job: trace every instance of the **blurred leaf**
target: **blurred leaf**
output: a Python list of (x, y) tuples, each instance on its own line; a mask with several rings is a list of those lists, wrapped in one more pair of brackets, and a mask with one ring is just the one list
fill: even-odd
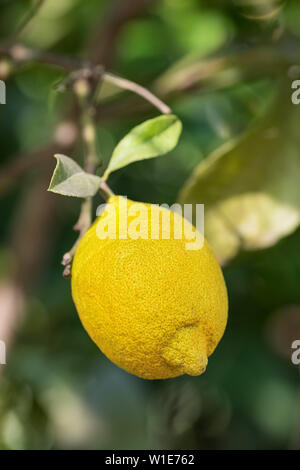
[(230, 141), (211, 155), (199, 165), (184, 186), (179, 197), (181, 203), (205, 203), (205, 235), (222, 263), (237, 255), (238, 249), (253, 250), (271, 246), (281, 238), (293, 232), (300, 223), (300, 139), (299, 130), (300, 108), (292, 104), (289, 94), (289, 84), (284, 83), (285, 92), (279, 97), (269, 114), (253, 129), (241, 139)]
[(111, 158), (109, 165), (104, 175), (105, 180), (110, 173), (129, 164), (134, 162), (159, 156), (165, 154), (173, 149), (177, 144), (182, 128), (182, 124), (176, 116), (172, 115), (163, 115), (156, 118), (148, 120), (132, 129), (119, 143), (116, 147)]
[(54, 156), (57, 160), (57, 164), (55, 169), (48, 189), (49, 191), (67, 196), (79, 197), (84, 198), (94, 196), (99, 189), (101, 180), (100, 177), (84, 172), (82, 168), (77, 163), (67, 156), (58, 154)]
[(284, 4), (284, 0), (264, 0), (261, 2), (252, 2), (252, 0), (239, 0), (237, 3), (241, 12), (247, 19), (257, 21), (263, 21), (267, 22), (274, 21), (280, 14), (282, 10)]
[(298, 63), (298, 57), (295, 52), (296, 48), (290, 43), (284, 41), (280, 42), (276, 42), (276, 46), (262, 45), (247, 49), (227, 47), (223, 49), (217, 54), (204, 58), (200, 57), (196, 54), (189, 54), (174, 63), (167, 69), (162, 74), (155, 82), (153, 90), (158, 96), (166, 96), (182, 92), (186, 90), (194, 90), (197, 88), (203, 93), (213, 90), (229, 89), (247, 79), (247, 81), (271, 77), (273, 79), (281, 76), (285, 72), (287, 67)]
[(199, 8), (199, 2), (195, 1), (189, 5), (188, 10), (186, 7), (186, 2), (182, 1), (177, 3), (175, 2), (164, 2), (163, 11), (164, 19), (181, 50), (189, 52), (196, 51), (203, 56), (211, 53), (221, 47), (229, 39), (233, 32), (233, 26), (228, 16), (223, 14), (219, 8), (211, 11), (207, 9)]

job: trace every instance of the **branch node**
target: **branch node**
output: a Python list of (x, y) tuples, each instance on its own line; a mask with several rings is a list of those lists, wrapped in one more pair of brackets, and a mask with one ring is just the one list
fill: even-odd
[(61, 265), (66, 266), (70, 264), (72, 260), (72, 257), (70, 253), (68, 252), (69, 253), (65, 253), (62, 259)]
[(68, 279), (72, 278), (71, 277), (71, 266), (70, 264), (66, 266), (63, 272), (63, 278)]

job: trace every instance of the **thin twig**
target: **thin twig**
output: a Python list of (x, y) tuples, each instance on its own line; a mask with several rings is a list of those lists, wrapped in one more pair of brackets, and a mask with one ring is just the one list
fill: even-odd
[(35, 17), (45, 2), (45, 0), (37, 0), (35, 4), (28, 14), (21, 22), (15, 34), (14, 35), (15, 38), (19, 38), (25, 30), (34, 17)]
[(168, 106), (146, 88), (134, 82), (115, 75), (110, 73), (104, 73), (103, 80), (112, 83), (120, 88), (128, 90), (133, 92), (143, 97), (147, 101), (153, 104), (157, 108), (164, 114), (170, 114), (171, 110)]
[(63, 69), (68, 72), (70, 72), (90, 65), (76, 58), (61, 54), (55, 54), (50, 52), (44, 51), (39, 51), (29, 48), (18, 43), (2, 43), (0, 46), (0, 56), (2, 56), (11, 59), (15, 64), (19, 64), (31, 62), (35, 62), (51, 66), (55, 66)]
[(82, 203), (79, 218), (74, 227), (74, 230), (78, 231), (79, 235), (76, 241), (70, 250), (66, 253), (64, 255), (62, 259), (62, 265), (66, 267), (63, 272), (63, 278), (69, 278), (71, 274), (71, 267), (73, 258), (77, 248), (83, 236), (89, 228), (91, 224), (92, 219), (91, 215), (92, 209), (92, 202), (91, 198), (86, 198)]
[(104, 200), (106, 200), (110, 197), (115, 195), (114, 193), (105, 181), (102, 181), (100, 185), (100, 193), (102, 196)]
[[(97, 146), (95, 121), (94, 123), (93, 117), (94, 103), (90, 100), (93, 95), (95, 87), (95, 83), (93, 83), (86, 78), (79, 78), (74, 84), (73, 89), (78, 99), (81, 109), (81, 129), (83, 141), (85, 145), (85, 171), (89, 173), (95, 173), (96, 168), (100, 161)], [(80, 241), (90, 226), (92, 221), (92, 200), (90, 196), (83, 201), (79, 218), (73, 229), (79, 231), (79, 235), (71, 250), (64, 254), (62, 261), (62, 265), (66, 267), (63, 272), (63, 278), (69, 278), (71, 274), (71, 265), (77, 248)]]
[(47, 52), (39, 52), (17, 44), (13, 45), (0, 45), (0, 55), (8, 57), (17, 63), (31, 62), (33, 61), (44, 64), (57, 66), (71, 73), (62, 83), (60, 87), (64, 88), (81, 78), (98, 78), (102, 76), (103, 80), (113, 84), (122, 89), (130, 91), (142, 97), (153, 105), (164, 114), (170, 114), (171, 110), (166, 104), (146, 88), (134, 82), (111, 73), (103, 73), (103, 66), (99, 65), (94, 66), (90, 63), (86, 61), (82, 61), (66, 56), (59, 54), (54, 54)]
[(95, 112), (95, 107), (94, 102), (95, 96), (94, 91), (97, 87), (97, 83), (101, 80), (101, 75), (98, 78), (93, 80), (90, 77), (90, 80), (81, 78), (75, 83), (73, 88), (78, 98), (81, 109), (81, 116), (82, 136), (86, 151), (85, 156), (85, 170), (90, 173), (94, 173), (97, 166), (101, 165), (102, 163), (97, 145), (97, 132), (94, 118)]

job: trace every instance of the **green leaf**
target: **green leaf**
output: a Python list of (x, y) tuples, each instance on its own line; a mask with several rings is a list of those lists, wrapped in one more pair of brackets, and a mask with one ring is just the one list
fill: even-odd
[(133, 129), (119, 142), (114, 151), (103, 179), (106, 179), (110, 173), (129, 164), (134, 162), (159, 156), (165, 154), (173, 149), (177, 144), (182, 129), (182, 125), (179, 119), (173, 115), (163, 115), (144, 122)]
[(87, 173), (72, 159), (64, 155), (58, 154), (54, 156), (57, 160), (57, 164), (52, 177), (48, 190), (52, 192), (67, 196), (84, 198), (94, 196), (100, 187), (101, 179), (100, 177)]
[(205, 203), (205, 235), (223, 264), (237, 254), (240, 249), (249, 250), (261, 249), (271, 246), (283, 237), (293, 232), (300, 224), (300, 135), (299, 131), (300, 113), (300, 106), (292, 105), (289, 94), (289, 85), (284, 83), (284, 92), (275, 103), (270, 114), (246, 135), (239, 139), (228, 143), (216, 151), (199, 165), (184, 186), (179, 196), (180, 203)]

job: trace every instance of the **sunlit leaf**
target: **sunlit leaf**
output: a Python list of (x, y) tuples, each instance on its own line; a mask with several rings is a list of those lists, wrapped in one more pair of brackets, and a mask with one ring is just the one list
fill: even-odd
[(173, 115), (163, 115), (156, 118), (148, 120), (139, 125), (133, 129), (119, 142), (114, 151), (104, 177), (105, 180), (110, 173), (129, 164), (134, 162), (159, 156), (165, 154), (173, 149), (177, 144), (182, 129), (182, 125), (179, 119)]
[[(253, 250), (271, 246), (284, 236), (288, 235), (296, 229), (300, 222), (300, 135), (299, 131), (300, 117), (300, 108), (292, 104), (288, 94), (284, 92), (284, 96), (280, 96), (269, 115), (262, 120), (257, 126), (239, 140), (231, 141), (211, 155), (199, 165), (184, 186), (179, 197), (181, 203), (205, 203), (205, 233), (221, 262), (225, 262), (237, 254), (240, 249)], [(287, 83), (284, 90), (289, 91)]]
[(54, 156), (57, 160), (57, 164), (52, 177), (48, 190), (52, 192), (67, 196), (84, 198), (94, 196), (100, 187), (101, 180), (98, 176), (87, 173), (72, 159), (64, 155), (58, 154)]

